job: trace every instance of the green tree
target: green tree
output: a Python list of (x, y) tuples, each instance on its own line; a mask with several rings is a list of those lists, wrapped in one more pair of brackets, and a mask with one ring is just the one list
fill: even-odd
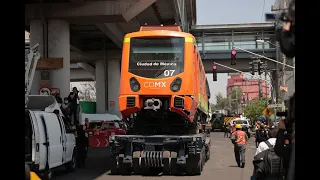
[(218, 92), (220, 93), (216, 94), (216, 102), (215, 109), (220, 110), (225, 110), (228, 106), (229, 103), (228, 98), (224, 98), (222, 94), (223, 93)]
[(250, 118), (248, 119), (253, 120), (259, 117), (262, 113), (262, 111), (266, 108), (266, 104), (261, 100), (257, 99), (252, 100), (246, 107), (245, 106), (244, 113), (245, 117)]
[(231, 97), (233, 103), (234, 102), (238, 104), (240, 104), (241, 100), (242, 100), (241, 98), (243, 93), (241, 88), (239, 87), (235, 87), (233, 88), (232, 89)]
[(216, 109), (215, 104), (211, 103), (210, 104), (212, 112), (216, 111), (214, 110)]
[(241, 98), (243, 93), (241, 88), (239, 87), (233, 87), (232, 89), (231, 96), (229, 96), (229, 97), (231, 101), (231, 107), (232, 107), (231, 111), (234, 112), (232, 111), (238, 112), (240, 104), (242, 100)]

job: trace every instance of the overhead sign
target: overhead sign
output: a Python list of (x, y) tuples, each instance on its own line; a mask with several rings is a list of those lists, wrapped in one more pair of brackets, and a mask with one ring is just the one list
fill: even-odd
[(51, 69), (58, 69), (63, 68), (63, 58), (40, 58), (37, 65), (36, 69), (38, 70)]
[(264, 109), (262, 113), (265, 117), (269, 118), (270, 116), (274, 114), (273, 110), (272, 109), (267, 107), (267, 108)]
[(42, 87), (41, 89), (40, 87), (39, 94), (40, 95), (50, 95), (51, 93), (51, 92), (50, 88), (46, 87)]

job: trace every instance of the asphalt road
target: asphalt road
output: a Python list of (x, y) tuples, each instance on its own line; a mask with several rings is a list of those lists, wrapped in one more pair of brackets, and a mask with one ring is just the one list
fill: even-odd
[(247, 146), (246, 153), (246, 164), (245, 168), (241, 168), (237, 167), (235, 160), (233, 149), (233, 145), (229, 138), (224, 138), (222, 132), (214, 132), (210, 134), (211, 140), (211, 156), (210, 160), (206, 163), (203, 170), (202, 175), (198, 176), (143, 176), (139, 175), (125, 176), (117, 176), (109, 175), (109, 171), (108, 162), (110, 154), (109, 149), (90, 149), (86, 163), (86, 167), (78, 169), (73, 173), (66, 173), (62, 170), (55, 171), (53, 175), (53, 180), (68, 180), (72, 179), (83, 180), (91, 180), (95, 179), (100, 180), (158, 180), (176, 180), (182, 179), (187, 180), (207, 180), (211, 179), (224, 180), (249, 180), (252, 174), (253, 170), (252, 160), (256, 149), (254, 143), (254, 138), (250, 138)]

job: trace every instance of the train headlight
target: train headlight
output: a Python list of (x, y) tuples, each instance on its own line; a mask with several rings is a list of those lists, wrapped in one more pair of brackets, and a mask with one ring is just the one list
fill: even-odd
[(141, 87), (140, 84), (136, 78), (132, 77), (133, 78), (130, 78), (129, 82), (130, 80), (130, 87), (132, 91), (137, 92), (139, 91)]
[(180, 90), (182, 82), (182, 79), (180, 77), (176, 77), (178, 78), (175, 78), (173, 82), (171, 83), (170, 87), (171, 91), (176, 92), (178, 92)]

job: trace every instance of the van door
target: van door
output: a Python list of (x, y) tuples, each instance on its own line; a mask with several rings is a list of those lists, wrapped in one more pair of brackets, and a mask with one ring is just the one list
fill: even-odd
[(47, 142), (48, 136), (47, 138), (46, 128), (43, 115), (42, 116), (42, 112), (36, 112), (30, 111), (31, 117), (32, 115), (32, 120), (35, 126), (33, 127), (37, 127), (38, 130), (35, 130), (36, 148), (36, 153), (38, 149), (38, 153), (35, 154), (39, 154), (39, 170), (44, 170), (48, 161), (48, 151)]
[(34, 114), (32, 111), (28, 110), (28, 113), (26, 118), (30, 118), (31, 125), (32, 129), (32, 160), (35, 164), (39, 164), (40, 162), (39, 144), (40, 143), (39, 130), (35, 115)]
[(64, 123), (62, 119), (63, 118), (59, 116), (60, 130), (61, 130), (62, 138), (63, 153), (62, 158), (62, 163), (66, 163), (66, 142), (67, 140), (65, 127)]
[(61, 133), (59, 120), (55, 114), (51, 113), (43, 113), (44, 117), (45, 125), (46, 126), (47, 134), (49, 142), (49, 168), (53, 168), (62, 165), (63, 150), (62, 137), (62, 133)]

